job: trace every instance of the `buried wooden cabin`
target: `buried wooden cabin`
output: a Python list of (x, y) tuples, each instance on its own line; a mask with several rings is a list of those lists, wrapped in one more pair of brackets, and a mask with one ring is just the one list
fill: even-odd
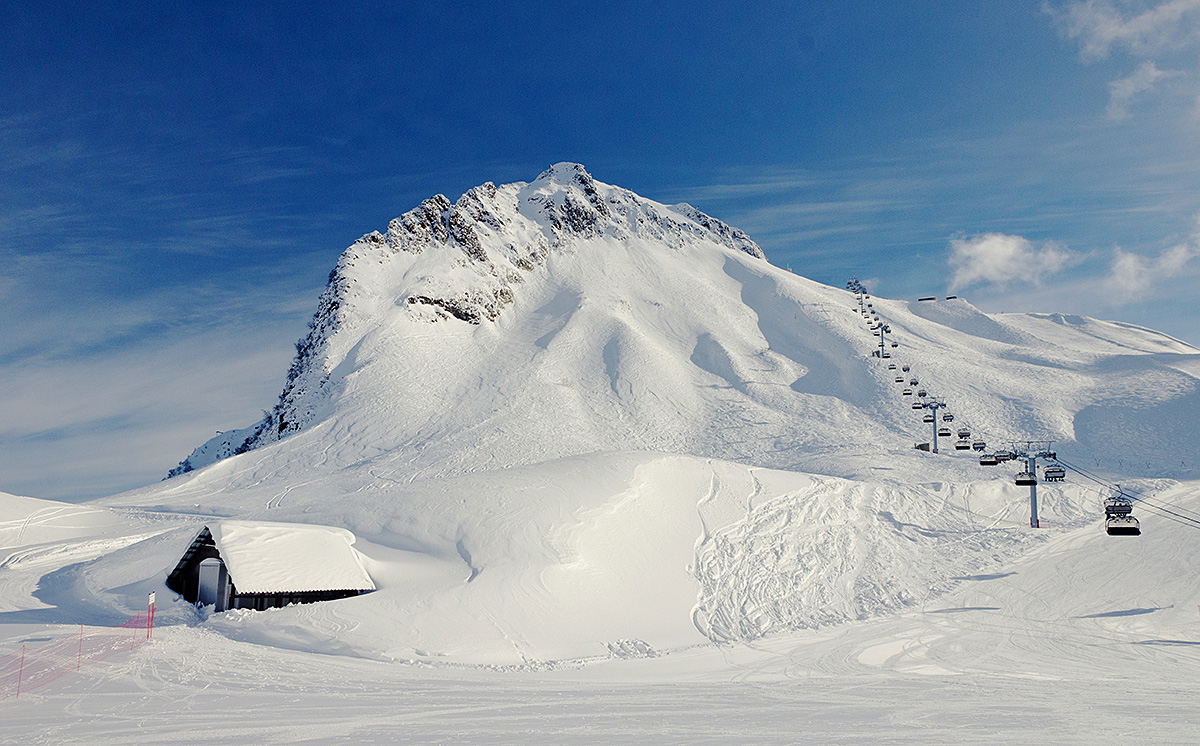
[(365, 570), (360, 556), (353, 547), (355, 536), (344, 529), (303, 524), (262, 523), (243, 521), (220, 521), (206, 526), (200, 531), (167, 579), (167, 586), (191, 602), (211, 606), (218, 612), (228, 609), (262, 609), (350, 597), (375, 590), (375, 585)]

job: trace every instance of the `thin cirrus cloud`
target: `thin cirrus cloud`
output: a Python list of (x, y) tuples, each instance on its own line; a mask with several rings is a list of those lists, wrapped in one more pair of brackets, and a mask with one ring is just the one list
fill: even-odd
[(1139, 94), (1153, 90), (1160, 80), (1181, 76), (1181, 71), (1161, 71), (1152, 60), (1146, 60), (1130, 75), (1109, 83), (1110, 99), (1106, 112), (1110, 119), (1120, 120), (1129, 118), (1131, 101)]

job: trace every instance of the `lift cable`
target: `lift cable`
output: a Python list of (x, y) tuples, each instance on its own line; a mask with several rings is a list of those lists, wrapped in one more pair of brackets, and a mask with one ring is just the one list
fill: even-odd
[(1157, 498), (1146, 496), (1145, 493), (1140, 493), (1100, 478), (1082, 468), (1060, 459), (1056, 459), (1063, 465), (1101, 485), (1117, 490), (1122, 494), (1136, 501), (1165, 510), (1171, 509), (1179, 512), (1181, 517), (1200, 524), (1200, 513), (1196, 512), (1175, 504), (1169, 503)]
[(1136, 493), (1095, 476), (1090, 473), (1059, 458), (1059, 463), (1102, 486), (1116, 490), (1119, 494), (1168, 519), (1193, 528), (1200, 528), (1200, 518), (1195, 517), (1178, 512), (1190, 513), (1193, 512), (1176, 505), (1155, 500), (1147, 497), (1143, 494)]

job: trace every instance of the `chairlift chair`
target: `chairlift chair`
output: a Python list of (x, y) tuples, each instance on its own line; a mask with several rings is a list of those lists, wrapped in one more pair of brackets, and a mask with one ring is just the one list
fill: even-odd
[(982, 440), (975, 440), (971, 445), (972, 450), (979, 452), (985, 451), (986, 447), (986, 442)]
[(903, 366), (902, 367), (902, 371), (907, 373), (910, 369), (910, 366), (906, 365), (905, 365)]
[(889, 352), (884, 351), (881, 355), (882, 358), (890, 358), (891, 356)]
[(1014, 479), (1016, 486), (1032, 486), (1037, 484), (1037, 480), (1036, 475), (1028, 471), (1022, 471), (1017, 474)]
[(1114, 496), (1105, 500), (1105, 514), (1106, 534), (1111, 535), (1140, 535), (1140, 526), (1138, 520), (1132, 516), (1132, 504), (1122, 496)]
[(970, 438), (971, 434), (968, 428), (962, 427), (957, 432), (958, 438), (965, 440)]
[(994, 455), (984, 454), (980, 456), (979, 462), (981, 466), (994, 466), (998, 465), (999, 461)]
[(898, 347), (898, 343), (893, 341), (892, 343), (891, 341), (891, 346), (892, 348), (896, 348)]
[(1047, 466), (1043, 471), (1043, 479), (1047, 482), (1060, 482), (1064, 481), (1066, 472), (1064, 468), (1060, 466)]
[(946, 438), (952, 437), (952, 434), (949, 428), (943, 427), (938, 429), (938, 436)]
[(934, 422), (934, 417), (932, 413), (928, 413), (923, 416), (923, 422), (930, 423)]
[(972, 447), (970, 441), (964, 439), (956, 440), (955, 446), (955, 450), (968, 450)]
[(902, 392), (903, 397), (904, 396), (911, 396), (913, 392), (911, 388), (905, 388)]
[(943, 422), (952, 422), (954, 419), (954, 415), (949, 412), (945, 412), (942, 416)]
[(1112, 518), (1106, 519), (1106, 531), (1108, 535), (1128, 535), (1137, 536), (1141, 534), (1140, 527), (1138, 520), (1132, 516), (1128, 516), (1123, 518)]
[(894, 379), (895, 383), (902, 384), (904, 381), (903, 377), (898, 376)]
[(890, 363), (887, 369), (890, 370), (894, 370), (898, 367), (893, 363)]
[(919, 389), (917, 393), (918, 398), (919, 397), (927, 397), (927, 391), (923, 389)]

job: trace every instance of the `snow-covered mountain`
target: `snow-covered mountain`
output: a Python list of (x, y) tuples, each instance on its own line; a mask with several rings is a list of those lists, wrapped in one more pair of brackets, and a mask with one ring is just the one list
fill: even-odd
[[(440, 194), (355, 242), (339, 258), (273, 411), (254, 426), (225, 432), (199, 447), (171, 472), (173, 476), (289, 438), (291, 449), (343, 466), (370, 458), (398, 474), (456, 474), (610, 450), (653, 450), (852, 476), (862, 474), (863, 453), (904, 455), (925, 433), (903, 407), (887, 369), (868, 359), (873, 345), (849, 294), (772, 267), (749, 236), (686, 205), (666, 206), (595, 180), (578, 164), (556, 164), (529, 183), (476, 186), (453, 204)], [(921, 304), (876, 298), (873, 303), (902, 345), (896, 355), (978, 433), (992, 439), (1052, 439), (1068, 452), (1153, 475), (1198, 468), (1200, 447), (1177, 426), (1179, 411), (1200, 415), (1196, 349), (1154, 331), (1078, 317), (982, 313), (963, 300)]]
[[(973, 451), (930, 454), (912, 448), (930, 434), (887, 366), (894, 363), (947, 404), (961, 425), (998, 448), (1013, 440), (1053, 440), (1060, 455), (1096, 471), (1161, 490), (1200, 467), (1194, 424), (1200, 417), (1200, 351), (1165, 335), (1120, 323), (1057, 315), (985, 314), (964, 300), (917, 302), (871, 298), (897, 343), (888, 360), (871, 356), (877, 345), (852, 294), (773, 267), (747, 235), (685, 205), (669, 207), (597, 181), (575, 164), (558, 164), (530, 183), (476, 187), (453, 205), (440, 195), (355, 243), (340, 257), (275, 408), (262, 422), (201, 445), (165, 482), (101, 501), (178, 518), (183, 528), (97, 560), (93, 572), (147, 592), (209, 516), (318, 523), (353, 530), (379, 591), (353, 599), (262, 614), (227, 614), (209, 623), (232, 637), (388, 659), (532, 665), (540, 661), (649, 654), (710, 641), (751, 640), (771, 633), (876, 617), (926, 605), (974, 577), (1004, 569), (1038, 546), (1096, 522), (1098, 492), (1076, 479), (1040, 489), (1044, 531), (1028, 529), (1028, 491), (1012, 484), (1012, 469), (981, 467)], [(192, 608), (180, 603), (165, 619), (194, 620)], [(129, 566), (148, 568), (145, 582), (129, 584)]]

